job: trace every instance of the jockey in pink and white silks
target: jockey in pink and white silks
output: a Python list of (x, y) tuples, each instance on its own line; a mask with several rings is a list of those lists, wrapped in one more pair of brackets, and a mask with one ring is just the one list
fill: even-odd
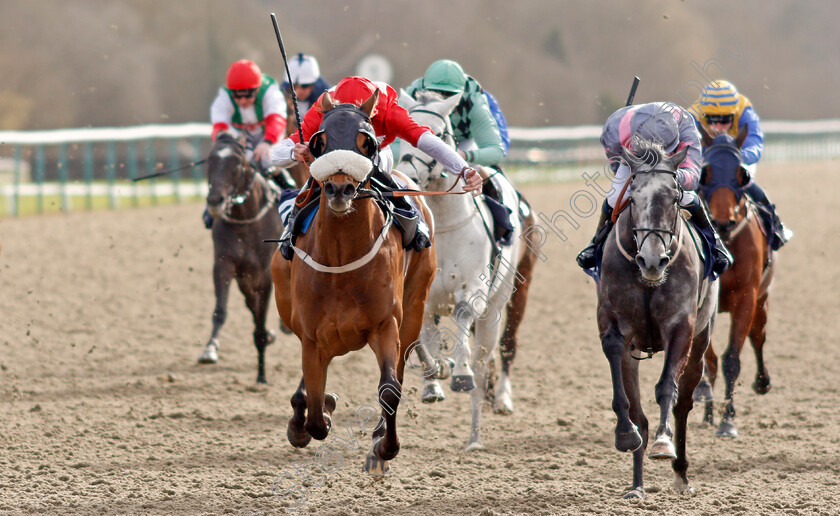
[(692, 220), (700, 230), (714, 232), (715, 248), (715, 264), (712, 271), (719, 276), (732, 264), (732, 257), (714, 230), (705, 208), (695, 192), (699, 185), (701, 154), (700, 134), (695, 126), (694, 119), (687, 110), (675, 104), (666, 102), (654, 102), (645, 104), (627, 106), (616, 111), (607, 120), (601, 133), (601, 141), (612, 170), (615, 174), (610, 192), (604, 202), (601, 217), (594, 237), (590, 243), (577, 257), (578, 264), (586, 270), (596, 267), (595, 250), (606, 238), (612, 226), (610, 219), (615, 205), (631, 174), (630, 168), (621, 159), (622, 148), (632, 148), (636, 138), (658, 142), (670, 156), (688, 146), (687, 157), (677, 170), (677, 179), (684, 192), (679, 204), (691, 213)]

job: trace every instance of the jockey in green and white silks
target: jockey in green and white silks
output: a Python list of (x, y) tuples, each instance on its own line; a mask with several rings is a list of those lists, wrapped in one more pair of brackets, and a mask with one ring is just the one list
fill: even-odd
[(262, 73), (257, 65), (250, 61), (243, 60), (233, 63), (228, 72), (226, 87), (220, 88), (210, 108), (210, 117), (213, 128), (213, 140), (219, 131), (232, 129), (246, 136), (253, 149), (253, 157), (264, 169), (267, 164), (270, 146), (278, 141), (282, 135), (286, 125), (286, 105), (282, 94), (276, 81), (268, 75)]
[(456, 145), (467, 162), (485, 166), (495, 166), (503, 159), (505, 152), (499, 127), (492, 113), (481, 85), (473, 78), (465, 74), (460, 65), (453, 60), (439, 60), (430, 65), (423, 77), (417, 79), (404, 89), (410, 96), (415, 97), (416, 92), (423, 90), (432, 90), (447, 96), (462, 92), (462, 98), (450, 116)]

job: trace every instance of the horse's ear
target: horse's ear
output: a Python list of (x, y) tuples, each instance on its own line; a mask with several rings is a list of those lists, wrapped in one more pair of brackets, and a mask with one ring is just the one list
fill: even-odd
[(442, 112), (446, 114), (451, 113), (460, 102), (462, 98), (463, 92), (460, 92), (456, 94), (449, 97), (443, 101), (442, 106), (444, 108)]
[(322, 112), (327, 112), (335, 108), (338, 104), (332, 97), (328, 92), (324, 92), (321, 98), (321, 102), (320, 103)]
[(706, 186), (704, 185), (708, 185), (712, 177), (713, 171), (710, 165), (707, 164), (702, 167), (700, 177), (700, 184)]
[(378, 102), (379, 96), (379, 89), (377, 88), (371, 96), (360, 106), (360, 110), (365, 113), (369, 117), (373, 117), (373, 111), (376, 106)]
[(419, 104), (419, 102), (408, 94), (405, 90), (401, 88), (399, 95), (399, 104), (409, 110), (413, 108)]
[(701, 136), (702, 145), (707, 147), (712, 145), (713, 139), (702, 123), (698, 123), (697, 126)]
[(741, 126), (737, 136), (735, 140), (735, 144), (740, 148), (742, 147), (748, 135), (748, 128), (747, 123)]
[(671, 167), (676, 170), (683, 162), (685, 160), (689, 150), (691, 146), (685, 146), (684, 148), (673, 155), (667, 159), (667, 161)]

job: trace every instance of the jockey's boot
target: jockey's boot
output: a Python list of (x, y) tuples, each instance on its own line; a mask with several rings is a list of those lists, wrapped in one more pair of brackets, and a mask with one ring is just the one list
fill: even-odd
[(745, 190), (756, 203), (760, 207), (759, 212), (766, 230), (772, 251), (780, 248), (792, 238), (793, 232), (785, 227), (775, 210), (775, 205), (770, 202), (766, 194), (760, 186), (754, 180)]
[(713, 273), (720, 277), (733, 263), (733, 258), (718, 234), (713, 225), (702, 201), (696, 197), (693, 201), (682, 207), (691, 213), (691, 220), (699, 230), (705, 233), (711, 232), (714, 237), (715, 246), (714, 253), (714, 263), (712, 267)]
[[(293, 237), (295, 222), (296, 218), (302, 207), (298, 206), (297, 202), (295, 202), (285, 222), (284, 228), (279, 241), (279, 249), (282, 256), (287, 260), (292, 260), (294, 253), (292, 246), (293, 244)], [(310, 177), (302, 187), (299, 195), (302, 194), (312, 187), (313, 179)]]
[(580, 267), (585, 270), (594, 268), (596, 265), (596, 255), (595, 257), (596, 248), (604, 242), (613, 225), (611, 218), (613, 211), (605, 198), (603, 203), (600, 218), (594, 236), (586, 248), (585, 248), (577, 255), (577, 262)]
[(214, 221), (214, 219), (210, 213), (208, 209), (205, 205), (204, 213), (203, 211), (202, 217), (204, 224), (207, 229), (211, 229)]
[(487, 205), (490, 210), (494, 220), (494, 239), (502, 245), (509, 245), (514, 231), (511, 219), (512, 211), (504, 205), (502, 193), (498, 184), (493, 180), (493, 176), (497, 174), (503, 174), (502, 170), (497, 167), (486, 167), (480, 166), (476, 168), (483, 180), (482, 191)]

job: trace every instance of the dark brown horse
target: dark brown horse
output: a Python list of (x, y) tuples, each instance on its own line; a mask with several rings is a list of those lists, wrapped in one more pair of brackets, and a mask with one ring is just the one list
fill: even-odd
[[(318, 135), (322, 150), (310, 168), (313, 178), (322, 184), (318, 210), (305, 234), (298, 236), (293, 259), (288, 262), (276, 251), (271, 267), (278, 310), (282, 319), (301, 340), (303, 378), (291, 401), (294, 413), (289, 421), (287, 434), (292, 446), (305, 447), (312, 437), (323, 441), (329, 434), (336, 397), (325, 394), (328, 365), (333, 358), (369, 345), (377, 359), (380, 371), (378, 400), (382, 407), (380, 422), (372, 432), (373, 444), (367, 456), (364, 470), (374, 475), (383, 475), (400, 448), (396, 430), (396, 412), (401, 396), (405, 353), (401, 346), (408, 346), (418, 339), (427, 295), (433, 279), (436, 265), (434, 245), (419, 251), (403, 250), (401, 233), (392, 223), (392, 216), (381, 209), (368, 190), (375, 144), (361, 128), (370, 128), (369, 118), (378, 98), (377, 92), (359, 108), (348, 104), (336, 105), (327, 93), (323, 99), (324, 120)], [(431, 213), (422, 205), (423, 214), (428, 221)], [(355, 148), (341, 143), (355, 142)], [(346, 134), (356, 128), (360, 128), (358, 133)]]
[(615, 446), (619, 451), (633, 451), (633, 487), (624, 498), (644, 498), (643, 477), (643, 460), (648, 441), (648, 421), (642, 409), (638, 370), (640, 354), (663, 351), (665, 355), (663, 370), (655, 389), (656, 400), (660, 408), (660, 422), (649, 456), (654, 459), (671, 460), (676, 476), (674, 486), (679, 492), (689, 491), (686, 449), (687, 416), (693, 405), (692, 394), (703, 374), (703, 357), (712, 332), (717, 306), (717, 283), (704, 278), (704, 266), (689, 235), (689, 227), (680, 215), (679, 201), (682, 193), (676, 180), (676, 169), (685, 158), (688, 147), (669, 158), (660, 145), (636, 139), (633, 144), (641, 159), (625, 149), (624, 158), (633, 173), (628, 190), (629, 205), (620, 215), (605, 245), (598, 294), (598, 324), (603, 350), (609, 362), (613, 387), (613, 409), (617, 416)]
[[(701, 177), (701, 192), (708, 204), (714, 223), (734, 258), (734, 265), (720, 277), (720, 289), (719, 312), (730, 312), (731, 320), (728, 345), (722, 357), (722, 364), (725, 381), (725, 406), (723, 416), (715, 435), (722, 437), (737, 437), (738, 433), (735, 424), (734, 390), (740, 371), (740, 353), (748, 335), (755, 352), (757, 368), (753, 389), (757, 394), (766, 394), (770, 389), (770, 377), (764, 365), (763, 348), (765, 341), (769, 290), (774, 274), (774, 260), (754, 204), (743, 192), (749, 180), (741, 163), (740, 149), (747, 135), (746, 125), (736, 139), (726, 134), (717, 136), (713, 141), (708, 134), (703, 133), (706, 160)], [(717, 356), (711, 343), (706, 353), (708, 383), (702, 380), (695, 397), (705, 401), (704, 421), (714, 425), (713, 388), (718, 370)]]
[(220, 133), (207, 159), (207, 170), (209, 182), (209, 192), (206, 200), (209, 213), (214, 217), (212, 236), (214, 244), (214, 263), (213, 274), (216, 302), (212, 319), (213, 325), (211, 336), (199, 360), (200, 364), (218, 362), (219, 332), (226, 319), (228, 298), (231, 282), (234, 277), (254, 320), (253, 338), (258, 354), (258, 383), (266, 383), (265, 368), (265, 347), (275, 339), (275, 334), (264, 326), (270, 301), (272, 283), (269, 268), (274, 248), (263, 243), (263, 239), (278, 237), (282, 230), (282, 223), (276, 207), (276, 194), (263, 176), (254, 170), (245, 155), (244, 141), (228, 133)]

